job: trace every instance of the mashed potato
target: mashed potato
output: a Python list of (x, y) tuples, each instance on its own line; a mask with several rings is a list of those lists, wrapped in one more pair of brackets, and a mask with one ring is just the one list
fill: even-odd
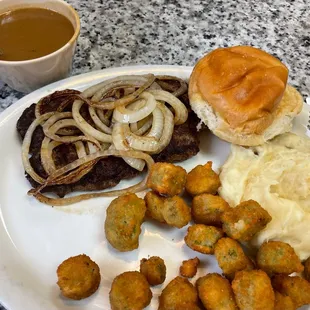
[(252, 242), (257, 246), (261, 245), (265, 240), (277, 240), (289, 243), (295, 250), (299, 257), (303, 260), (310, 256), (310, 143), (310, 139), (304, 138), (303, 138), (290, 133), (279, 136), (270, 142), (262, 146), (248, 148), (232, 145), (231, 153), (228, 159), (221, 169), (220, 178), (222, 186), (219, 191), (221, 196), (233, 207), (245, 200), (253, 199), (260, 203), (262, 207), (266, 209), (272, 217), (272, 221), (267, 226), (264, 230), (257, 234)]

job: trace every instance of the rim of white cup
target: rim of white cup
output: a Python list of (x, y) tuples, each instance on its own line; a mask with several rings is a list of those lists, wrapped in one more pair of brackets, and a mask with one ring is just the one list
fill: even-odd
[[(68, 8), (73, 14), (75, 21), (76, 25), (74, 34), (73, 35), (69, 41), (63, 46), (57, 50), (51, 53), (44, 56), (32, 59), (26, 60), (14, 61), (0, 60), (0, 64), (10, 65), (25, 64), (30, 64), (42, 61), (49, 58), (54, 56), (55, 55), (60, 53), (66, 49), (77, 40), (78, 37), (80, 32), (80, 20), (79, 16), (77, 12), (71, 5), (66, 2), (62, 0), (49, 0), (49, 2), (57, 2), (62, 4), (68, 7)], [(33, 6), (28, 6), (31, 7), (35, 7), (35, 3), (33, 3)], [(23, 6), (18, 6), (21, 7), (25, 7)], [(11, 7), (14, 8), (14, 6)], [(8, 9), (10, 8), (9, 6)]]

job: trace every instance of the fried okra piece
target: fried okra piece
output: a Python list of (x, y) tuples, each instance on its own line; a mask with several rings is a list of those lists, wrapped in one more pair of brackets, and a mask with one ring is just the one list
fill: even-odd
[(170, 163), (155, 163), (151, 168), (149, 174), (147, 182), (148, 187), (161, 195), (168, 196), (173, 196), (181, 194), (183, 191), (185, 186), (187, 174), (185, 170), (182, 167), (174, 165)]
[(165, 198), (160, 196), (153, 191), (151, 191), (146, 194), (144, 198), (146, 205), (147, 211), (146, 209), (146, 214), (148, 217), (158, 221), (165, 224), (165, 220), (162, 214), (164, 203)]
[(204, 254), (214, 254), (214, 247), (217, 241), (223, 237), (223, 231), (219, 228), (212, 226), (208, 226), (201, 224), (194, 224), (188, 228), (187, 234), (184, 239), (187, 246), (191, 248), (192, 250), (197, 251)]
[(249, 200), (241, 203), (237, 206), (235, 208), (231, 208), (223, 213), (221, 217), (224, 232), (230, 237), (237, 240), (242, 241), (248, 241), (252, 239), (254, 235), (266, 227), (266, 225), (270, 222), (272, 218), (266, 210), (261, 207), (259, 203), (253, 200)]
[(254, 270), (248, 271), (244, 270), (236, 273), (234, 280), (232, 282), (232, 287), (238, 307), (242, 310), (263, 310), (274, 310), (275, 297), (270, 278), (268, 276), (264, 271), (260, 270)]
[(289, 296), (285, 296), (276, 291), (275, 292), (275, 306), (274, 310), (296, 310), (296, 306), (294, 304), (292, 300)]
[(67, 259), (60, 264), (57, 269), (58, 282), (57, 283), (60, 288), (62, 295), (66, 297), (71, 299), (78, 300), (89, 297), (98, 289), (101, 279), (100, 270), (97, 264), (93, 261), (87, 255), (83, 254), (83, 255), (74, 256)]
[(294, 272), (301, 272), (305, 269), (299, 258), (292, 247), (288, 244), (283, 242), (277, 241), (270, 241), (262, 244), (258, 251), (256, 260), (259, 268), (263, 270), (268, 274), (271, 275), (275, 273), (287, 274), (288, 275)]
[(298, 308), (304, 305), (310, 304), (310, 283), (306, 280), (300, 277), (296, 276), (280, 275), (276, 275), (272, 280), (272, 284), (274, 289), (285, 296), (289, 296), (292, 300), (297, 309)]
[(215, 194), (220, 186), (220, 180), (218, 174), (212, 170), (212, 162), (210, 161), (203, 165), (198, 165), (188, 173), (185, 187), (188, 193), (193, 196), (199, 195), (204, 193)]
[(236, 310), (238, 309), (231, 286), (228, 280), (223, 278), (220, 274), (212, 273), (198, 279), (196, 283), (197, 288), (199, 297), (203, 304), (206, 309), (211, 310)]
[(171, 281), (163, 290), (159, 298), (159, 306), (158, 310), (165, 310), (169, 309), (174, 310), (195, 310), (199, 309), (198, 304), (198, 295), (195, 287), (186, 279), (178, 276)]
[(310, 257), (305, 261), (304, 266), (304, 275), (307, 281), (308, 280), (310, 283)]
[(219, 196), (208, 194), (201, 194), (194, 197), (192, 201), (192, 206), (191, 210), (193, 219), (195, 223), (206, 224), (204, 225), (220, 226), (222, 225), (221, 220), (221, 216), (223, 212), (228, 210), (231, 208), (228, 204), (224, 199)]
[(110, 244), (116, 249), (123, 252), (126, 251), (130, 251), (138, 248), (139, 242), (139, 238), (141, 231), (141, 225), (145, 216), (146, 208), (144, 200), (138, 197), (134, 194), (127, 194), (119, 197), (113, 200), (107, 209), (106, 214), (105, 227), (105, 231), (106, 237)]
[(155, 256), (153, 256), (148, 259), (143, 258), (140, 262), (140, 271), (146, 278), (148, 282), (151, 286), (162, 284), (165, 281), (166, 277), (166, 268), (164, 260), (159, 257)]
[(142, 310), (150, 304), (152, 297), (152, 293), (149, 284), (146, 279), (144, 275), (139, 272), (135, 271), (128, 271), (130, 272), (125, 272), (119, 275), (113, 280), (111, 288), (109, 295), (110, 304), (112, 310)]
[(191, 218), (191, 212), (190, 208), (182, 198), (178, 196), (174, 196), (165, 199), (162, 211), (162, 214), (164, 219), (167, 224), (178, 228), (181, 228), (185, 226), (190, 222)]
[(195, 257), (195, 258), (183, 261), (181, 266), (180, 267), (180, 272), (181, 276), (188, 278), (191, 278), (195, 276), (196, 275), (198, 266), (200, 262), (199, 258)]
[(243, 270), (251, 270), (255, 268), (252, 262), (245, 254), (241, 246), (237, 241), (227, 237), (220, 239), (215, 245), (214, 253), (217, 260), (219, 266), (222, 270), (225, 276), (230, 279), (233, 279), (236, 272)]

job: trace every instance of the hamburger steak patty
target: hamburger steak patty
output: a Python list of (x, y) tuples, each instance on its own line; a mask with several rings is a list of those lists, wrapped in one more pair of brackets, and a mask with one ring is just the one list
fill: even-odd
[[(121, 158), (110, 156), (99, 160), (92, 170), (83, 177), (77, 182), (70, 184), (51, 186), (44, 188), (43, 192), (52, 192), (56, 194), (60, 197), (64, 197), (67, 194), (74, 191), (90, 191), (101, 190), (115, 186), (123, 179), (130, 179), (138, 175), (140, 172), (126, 164)], [(198, 121), (193, 112), (190, 112), (188, 120), (182, 125), (175, 126), (172, 138), (168, 146), (160, 153), (152, 156), (155, 161), (176, 162), (185, 160), (195, 155), (199, 152), (199, 142), (196, 127)], [(33, 135), (30, 150), (31, 157), (30, 162), (34, 170), (42, 177), (46, 178), (47, 174), (42, 167), (40, 153), (41, 144), (44, 138), (44, 134), (41, 125), (35, 131)], [(70, 144), (63, 144), (53, 149), (53, 157), (56, 167), (59, 168), (77, 159), (76, 148)], [(73, 90), (65, 90), (56, 92), (44, 98), (42, 108), (44, 113), (56, 110), (60, 103), (67, 99), (70, 95), (80, 92)], [(17, 123), (17, 130), (22, 140), (28, 128), (35, 118), (35, 103), (26, 108)], [(26, 173), (26, 177), (33, 187), (37, 187), (39, 185)], [(81, 112), (86, 120), (89, 120), (88, 110), (82, 108)], [(187, 95), (179, 97), (185, 105), (189, 107)]]

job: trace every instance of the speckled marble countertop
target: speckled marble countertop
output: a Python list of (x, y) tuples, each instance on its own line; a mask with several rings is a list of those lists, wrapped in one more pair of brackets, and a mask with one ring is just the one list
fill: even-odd
[[(265, 0), (261, 1), (247, 0), (206, 1), (200, 0), (159, 0), (155, 1), (133, 0), (118, 1), (114, 0), (68, 0), (80, 14), (82, 27), (77, 49), (73, 65), (73, 75), (105, 68), (139, 64), (155, 64), (194, 65), (198, 58), (207, 52), (217, 47), (244, 44), (259, 47), (279, 57), (290, 68), (290, 82), (299, 88), (305, 97), (310, 94), (310, 37), (309, 0)], [(14, 91), (0, 82), (0, 112), (24, 95)]]
[[(290, 68), (290, 82), (297, 87), (305, 97), (310, 95), (310, 39), (309, 0), (224, 0), (170, 0), (147, 1), (143, 0), (92, 0), (66, 0), (73, 5), (80, 14), (82, 27), (77, 49), (73, 65), (73, 75), (105, 68), (139, 64), (194, 65), (198, 58), (212, 49), (223, 46), (240, 45), (253, 45), (261, 48), (279, 57)], [(24, 95), (14, 91), (0, 82), (0, 113)]]

